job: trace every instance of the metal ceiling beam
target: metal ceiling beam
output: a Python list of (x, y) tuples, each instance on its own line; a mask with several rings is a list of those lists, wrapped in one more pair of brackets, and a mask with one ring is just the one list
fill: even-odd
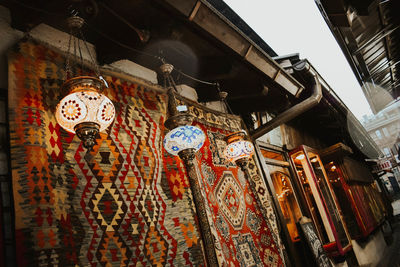
[(385, 69), (380, 70), (382, 71), (376, 72), (372, 75), (370, 75), (370, 78), (374, 80), (376, 80), (384, 74), (385, 74), (389, 73), (387, 72), (387, 68), (383, 68)]
[[(370, 92), (368, 84), (376, 82), (377, 87), (381, 81), (387, 82), (388, 87), (392, 84), (397, 82), (400, 77), (399, 72), (400, 65), (398, 63), (399, 59), (398, 48), (399, 38), (399, 25), (396, 12), (398, 5), (397, 1), (391, 1), (383, 5), (379, 5), (379, 1), (374, 1), (374, 6), (365, 14), (357, 13), (359, 16), (350, 27), (335, 27), (332, 22), (325, 15), (325, 8), (328, 8), (328, 4), (320, 5), (320, 0), (315, 0), (321, 12), (349, 62), (351, 67), (362, 87), (365, 95), (373, 112), (376, 113), (382, 109), (391, 100), (375, 93)], [(388, 75), (390, 71), (391, 81), (388, 77), (384, 78), (383, 75)], [(381, 46), (379, 43), (382, 43), (383, 52), (377, 48)], [(384, 103), (383, 99), (389, 101)], [(398, 95), (393, 94), (394, 98)]]
[[(387, 59), (390, 60), (392, 59), (391, 50), (389, 46), (389, 42), (387, 41), (390, 41), (389, 37), (391, 36), (387, 35), (383, 40), (384, 40), (384, 45)], [(379, 4), (378, 8), (380, 20), (382, 25), (384, 25), (388, 22), (387, 21), (383, 13), (382, 6), (380, 5)], [(395, 78), (392, 67), (389, 66), (388, 71), (389, 69), (390, 74), (390, 78), (393, 84), (395, 82)]]
[[(373, 49), (370, 49), (364, 53), (362, 54), (365, 61), (367, 65), (371, 65), (376, 59), (383, 56), (385, 57), (385, 49), (383, 44), (378, 47), (374, 46), (375, 47), (371, 47), (375, 49), (372, 52), (371, 50)], [(375, 54), (379, 52), (379, 54)]]
[(383, 29), (375, 35), (369, 39), (366, 43), (362, 44), (357, 50), (352, 53), (355, 54), (359, 53), (367, 47), (369, 46), (373, 46), (384, 38), (392, 33), (400, 27), (400, 25), (397, 26), (393, 28), (393, 25), (389, 25)]
[(382, 59), (380, 63), (375, 66), (371, 69), (370, 70), (370, 74), (371, 76), (375, 74), (377, 72), (379, 72), (383, 69), (381, 68), (386, 68), (385, 64), (386, 65), (389, 64), (389, 60), (388, 62), (387, 58), (383, 58), (385, 59)]

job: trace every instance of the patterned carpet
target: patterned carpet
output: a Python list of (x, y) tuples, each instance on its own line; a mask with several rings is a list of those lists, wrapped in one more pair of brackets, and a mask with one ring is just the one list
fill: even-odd
[[(191, 193), (183, 164), (178, 158), (168, 155), (162, 147), (162, 141), (165, 131), (163, 124), (166, 114), (166, 95), (140, 85), (113, 77), (105, 77), (110, 87), (103, 92), (115, 103), (116, 119), (106, 132), (98, 136), (93, 151), (86, 151), (77, 137), (64, 131), (56, 122), (54, 112), (59, 99), (66, 93), (59, 90), (63, 80), (64, 58), (58, 53), (29, 39), (21, 42), (9, 55), (9, 112), (14, 200), (18, 266), (205, 266), (205, 259)], [(219, 116), (191, 104), (190, 111), (199, 119), (197, 124), (209, 136), (198, 158), (198, 169), (209, 210), (210, 223), (216, 238), (218, 260), (221, 266), (281, 266), (282, 262), (275, 218), (269, 203), (269, 197), (255, 164), (250, 164), (253, 181), (247, 181), (242, 172), (235, 166), (225, 164), (221, 151), (224, 145), (221, 139), (228, 129), (236, 130), (240, 128), (240, 120)]]
[[(230, 132), (221, 127), (217, 128), (198, 123), (196, 125), (202, 129), (208, 137), (198, 156), (199, 175), (202, 179), (201, 183), (204, 194), (204, 198), (208, 200), (210, 224), (215, 227), (216, 237), (217, 256), (220, 266), (282, 266), (282, 260), (279, 253), (279, 247), (275, 236), (271, 232), (271, 227), (268, 221), (264, 219), (262, 210), (258, 204), (259, 196), (254, 194), (250, 183), (246, 178), (244, 174), (238, 167), (227, 162), (223, 156), (223, 150), (225, 146), (223, 139)], [(260, 190), (264, 195), (265, 191)], [(249, 164), (254, 167), (253, 163)]]

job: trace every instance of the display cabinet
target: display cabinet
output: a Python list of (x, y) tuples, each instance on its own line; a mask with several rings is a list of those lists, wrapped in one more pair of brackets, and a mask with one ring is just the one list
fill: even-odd
[(341, 210), (320, 158), (316, 150), (305, 146), (301, 146), (289, 153), (291, 162), (296, 172), (299, 186), (305, 199), (306, 204), (324, 248), (330, 257), (342, 256), (351, 249), (351, 241), (345, 223), (343, 219)]
[(259, 148), (270, 174), (275, 193), (279, 203), (279, 207), (281, 210), (283, 217), (283, 223), (286, 224), (290, 238), (293, 243), (300, 241), (299, 233), (296, 224), (302, 215), (293, 187), (289, 170), (290, 164), (285, 158), (284, 152), (263, 146)]
[(301, 228), (298, 223), (301, 218), (304, 218), (304, 205), (298, 202), (303, 200), (299, 196), (299, 191), (296, 184), (296, 180), (287, 151), (282, 148), (259, 141), (257, 140), (256, 151), (263, 169), (266, 175), (266, 181), (271, 193), (271, 198), (276, 209), (277, 218), (281, 226), (280, 229), (283, 243), (285, 244), (291, 262), (295, 262), (299, 266), (311, 266), (314, 264), (313, 259), (307, 250), (308, 246), (308, 241), (301, 232)]
[(292, 242), (296, 242), (300, 239), (297, 227), (296, 226), (296, 222), (300, 219), (302, 215), (299, 208), (298, 204), (294, 195), (292, 184), (291, 184), (289, 175), (282, 170), (276, 170), (275, 172), (271, 173), (271, 177), (280, 206), (289, 233), (291, 238)]
[(330, 183), (334, 191), (338, 201), (351, 237), (353, 239), (365, 238), (383, 222), (386, 212), (381, 195), (376, 188), (373, 177), (367, 166), (361, 162), (351, 158), (352, 150), (343, 144), (339, 143), (320, 152), (321, 156)]
[(336, 195), (338, 197), (340, 205), (344, 214), (345, 220), (349, 227), (349, 231), (353, 239), (366, 238), (371, 232), (377, 228), (384, 219), (385, 209), (381, 196), (375, 187), (375, 183), (365, 183), (349, 182), (349, 180), (343, 177), (347, 174), (343, 170), (343, 166), (339, 163), (332, 161), (325, 165), (328, 170), (328, 176)]
[(347, 228), (352, 239), (359, 239), (362, 235), (362, 231), (359, 226), (361, 221), (360, 211), (358, 207), (354, 205), (355, 201), (354, 197), (351, 192), (351, 190), (343, 177), (343, 173), (337, 163), (331, 161), (324, 165), (330, 183), (333, 189), (337, 199), (345, 221)]

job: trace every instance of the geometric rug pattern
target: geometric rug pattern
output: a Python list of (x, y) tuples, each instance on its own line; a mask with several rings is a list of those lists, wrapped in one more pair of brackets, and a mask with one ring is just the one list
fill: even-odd
[[(216, 122), (211, 125), (206, 121), (194, 123), (205, 132), (207, 137), (204, 145), (197, 157), (199, 168), (198, 174), (201, 178), (201, 187), (208, 205), (208, 215), (210, 223), (214, 226), (214, 234), (216, 241), (217, 255), (220, 266), (283, 266), (279, 241), (272, 229), (264, 207), (260, 207), (259, 192), (256, 196), (250, 183), (242, 171), (237, 166), (224, 160), (223, 151), (226, 145), (223, 137), (235, 130), (223, 126), (217, 127)], [(254, 163), (251, 167), (255, 167)]]
[[(163, 125), (166, 115), (166, 99), (165, 94), (136, 83), (123, 80), (114, 75), (105, 77), (110, 87), (102, 92), (113, 101), (116, 111), (115, 120), (105, 133), (98, 134), (93, 151), (87, 151), (76, 136), (65, 131), (57, 124), (54, 114), (59, 99), (67, 93), (60, 90), (63, 80), (65, 59), (60, 53), (29, 39), (20, 42), (9, 54), (9, 112), (14, 202), (18, 266), (205, 266), (204, 254), (191, 193), (183, 164), (178, 158), (168, 155), (161, 146), (165, 130)], [(236, 246), (240, 246), (247, 237), (241, 237)], [(259, 231), (266, 234), (262, 224)], [(238, 224), (243, 220), (240, 213)]]

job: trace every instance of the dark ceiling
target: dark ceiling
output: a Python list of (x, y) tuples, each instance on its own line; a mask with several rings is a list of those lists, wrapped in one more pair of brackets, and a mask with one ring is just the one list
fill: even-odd
[[(94, 0), (69, 1), (65, 0), (53, 1), (5, 0), (5, 6), (10, 9), (12, 17), (12, 26), (23, 31), (28, 31), (40, 23), (44, 23), (63, 31), (67, 31), (65, 20), (72, 10), (78, 11), (80, 15), (86, 19), (87, 24), (84, 30), (84, 34), (87, 40), (96, 46), (99, 64), (106, 64), (122, 59), (129, 59), (150, 69), (158, 71), (161, 61), (158, 57), (162, 57), (177, 68), (187, 74), (202, 80), (220, 83), (221, 89), (229, 93), (227, 100), (236, 114), (242, 114), (254, 111), (268, 111), (274, 113), (279, 113), (289, 105), (291, 101), (295, 101), (294, 97), (277, 87), (275, 83), (248, 65), (237, 55), (185, 20), (163, 1), (155, 0), (137, 0), (133, 1), (111, 0), (98, 1)], [(175, 72), (175, 79), (177, 83), (187, 84), (195, 88), (199, 96), (199, 102), (218, 100), (218, 93), (215, 87), (197, 82)], [(243, 21), (239, 20), (242, 28), (253, 34), (253, 38), (258, 37)], [(263, 45), (266, 52), (276, 55), (260, 38), (258, 42)], [(225, 11), (233, 17), (238, 18), (232, 11), (228, 12), (225, 5)]]

